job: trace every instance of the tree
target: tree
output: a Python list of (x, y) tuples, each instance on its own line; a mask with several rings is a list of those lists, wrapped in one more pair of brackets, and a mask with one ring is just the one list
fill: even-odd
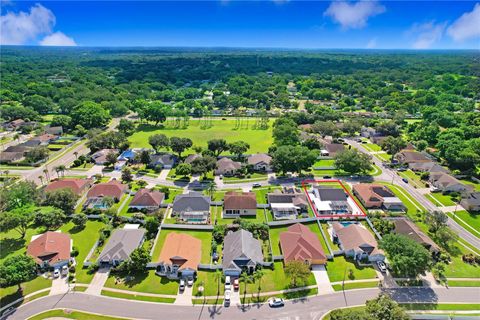
[(135, 123), (132, 121), (125, 119), (120, 119), (119, 123), (117, 127), (118, 131), (121, 132), (127, 136), (132, 134), (135, 130)]
[(150, 261), (150, 256), (148, 250), (142, 247), (134, 249), (130, 255), (129, 259), (123, 262), (120, 269), (125, 271), (130, 274), (136, 274), (134, 273), (145, 272), (146, 266)]
[(58, 165), (60, 166), (57, 166), (53, 169), (57, 172), (57, 176), (59, 175), (59, 171), (62, 175), (63, 177), (64, 175), (64, 173), (66, 169), (65, 165)]
[(341, 135), (341, 132), (337, 126), (333, 121), (316, 121), (312, 126), (312, 131), (319, 134), (323, 137), (327, 136), (338, 137)]
[(14, 256), (11, 256), (5, 259), (0, 265), (0, 287), (3, 288), (15, 285), (18, 285), (18, 290), (21, 291), (21, 283), (26, 282), (32, 280), (37, 276), (36, 271), (36, 264), (32, 257), (25, 255), (18, 255)]
[(86, 101), (74, 108), (71, 114), (72, 121), (74, 126), (79, 125), (87, 129), (97, 128), (101, 128), (107, 125), (111, 118), (109, 112), (98, 104), (94, 102), (90, 101)]
[(135, 155), (135, 161), (146, 165), (150, 164), (151, 160), (150, 152), (147, 150), (142, 150), (141, 152)]
[(386, 151), (390, 155), (394, 156), (400, 151), (406, 147), (406, 142), (400, 137), (396, 137), (388, 136), (382, 141), (381, 145), (382, 149)]
[(77, 213), (72, 216), (72, 221), (75, 225), (77, 228), (82, 229), (85, 227), (88, 220), (88, 217), (83, 213)]
[(428, 142), (424, 140), (420, 140), (415, 142), (416, 149), (419, 151), (424, 151), (428, 146)]
[(260, 293), (261, 289), (261, 284), (262, 279), (265, 274), (265, 273), (262, 269), (258, 269), (254, 271), (253, 276), (254, 280), (257, 281), (258, 281), (258, 293)]
[(55, 107), (54, 103), (53, 102), (50, 98), (47, 98), (37, 94), (34, 95), (26, 97), (23, 102), (24, 106), (28, 107), (32, 109), (41, 114), (47, 114), (52, 112)]
[(398, 303), (391, 299), (388, 295), (384, 294), (380, 294), (377, 298), (370, 300), (366, 301), (366, 310), (367, 314), (371, 317), (376, 320), (406, 320), (410, 318), (403, 308), (398, 305)]
[(124, 167), (121, 174), (121, 178), (123, 182), (128, 183), (132, 181), (133, 181), (133, 177), (131, 169), (127, 167)]
[(71, 127), (72, 122), (72, 118), (70, 116), (64, 115), (54, 115), (50, 124), (52, 127), (59, 126), (60, 126), (65, 130)]
[(351, 174), (365, 174), (373, 169), (370, 156), (355, 149), (350, 149), (339, 152), (335, 157), (334, 165), (337, 170), (341, 170)]
[(148, 217), (145, 222), (145, 228), (147, 231), (150, 237), (154, 237), (158, 231), (160, 224), (160, 223), (157, 218), (153, 217)]
[(446, 279), (445, 274), (446, 268), (446, 264), (441, 262), (437, 262), (431, 269), (431, 271), (435, 279), (440, 281)]
[(193, 143), (191, 139), (187, 138), (171, 137), (170, 140), (170, 146), (172, 151), (177, 153), (179, 158), (181, 158), (182, 153), (186, 150), (192, 147)]
[(176, 168), (176, 174), (181, 176), (186, 177), (190, 175), (192, 171), (192, 167), (191, 164), (185, 163), (180, 163)]
[(207, 142), (208, 148), (208, 150), (212, 151), (217, 158), (222, 152), (229, 150), (229, 146), (225, 139), (212, 139)]
[(252, 276), (248, 274), (244, 271), (240, 274), (239, 280), (244, 284), (243, 296), (244, 294), (243, 303), (245, 303), (246, 299), (247, 285), (252, 282)]
[(108, 168), (108, 166), (112, 166), (117, 162), (118, 154), (115, 152), (109, 152), (106, 156), (105, 160), (105, 164)]
[(148, 140), (149, 143), (152, 147), (157, 153), (163, 148), (168, 148), (170, 145), (170, 141), (168, 137), (166, 135), (162, 134), (155, 134), (151, 136), (150, 136)]
[(380, 248), (385, 250), (391, 265), (394, 274), (404, 277), (415, 277), (427, 270), (431, 260), (431, 256), (428, 250), (424, 248), (421, 244), (403, 235), (395, 234), (386, 234), (383, 238), (380, 244)]
[(294, 260), (286, 263), (285, 268), (285, 274), (290, 278), (292, 287), (297, 287), (298, 284), (302, 284), (306, 282), (311, 273), (308, 265), (303, 262), (304, 261), (298, 261)]
[(430, 232), (435, 233), (442, 227), (446, 226), (446, 222), (448, 221), (448, 217), (444, 212), (440, 211), (430, 211), (425, 213), (425, 223), (429, 226), (429, 230)]
[(146, 106), (146, 108), (144, 111), (145, 117), (147, 120), (155, 122), (156, 127), (158, 123), (162, 123), (166, 120), (167, 114), (167, 106), (158, 101), (154, 101)]
[(43, 207), (38, 208), (35, 217), (35, 222), (40, 225), (45, 226), (49, 230), (53, 230), (61, 225), (66, 218), (65, 213), (61, 209), (49, 206)]
[(216, 159), (210, 156), (203, 156), (192, 161), (191, 165), (193, 174), (200, 174), (206, 176), (207, 173), (215, 169), (216, 167)]
[(210, 197), (213, 198), (213, 196), (216, 190), (216, 183), (213, 181), (211, 181), (208, 185), (207, 187), (207, 191)]
[(285, 120), (283, 118), (279, 118), (275, 123), (272, 135), (273, 136), (275, 145), (279, 146), (284, 145), (295, 145), (299, 144), (300, 140), (300, 134), (298, 128), (296, 124), (293, 120), (289, 119)]
[(279, 172), (284, 174), (288, 172), (301, 173), (302, 170), (306, 170), (314, 164), (316, 160), (318, 155), (318, 151), (310, 150), (304, 146), (300, 146), (282, 145), (277, 148), (272, 154), (272, 160), (271, 164), (275, 171)]
[(33, 163), (43, 160), (47, 158), (49, 153), (48, 149), (44, 146), (38, 146), (33, 148), (32, 148), (25, 153), (25, 157), (28, 162)]
[(38, 203), (40, 196), (37, 186), (34, 182), (30, 181), (20, 181), (16, 183), (9, 186), (9, 188), (0, 188), (0, 211), (6, 211), (25, 206)]
[(12, 230), (17, 231), (20, 235), (22, 239), (25, 237), (27, 230), (29, 226), (33, 221), (35, 213), (36, 207), (34, 206), (23, 207), (15, 208), (10, 211), (0, 211), (0, 228), (2, 232), (6, 232)]
[(329, 315), (330, 320), (373, 320), (364, 310), (352, 309), (347, 308), (345, 309), (336, 309), (331, 311)]
[(243, 154), (250, 148), (250, 145), (247, 143), (243, 141), (235, 141), (237, 142), (230, 143), (228, 147), (231, 153), (235, 155), (236, 157), (236, 159), (240, 160), (243, 158)]
[(44, 203), (44, 205), (48, 206), (52, 206), (60, 209), (64, 211), (67, 216), (73, 213), (77, 202), (79, 197), (69, 188), (65, 188), (63, 189), (59, 189), (46, 192), (46, 197)]
[(434, 237), (436, 243), (437, 243), (443, 248), (447, 250), (451, 250), (457, 241), (458, 241), (459, 237), (454, 231), (446, 226), (441, 226), (441, 227), (437, 229), (433, 236), (433, 239)]

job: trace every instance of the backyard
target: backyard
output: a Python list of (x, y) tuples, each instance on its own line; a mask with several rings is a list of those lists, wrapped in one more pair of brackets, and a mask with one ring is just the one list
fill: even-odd
[(235, 120), (214, 120), (210, 128), (203, 128), (200, 121), (190, 121), (188, 128), (183, 129), (175, 128), (168, 124), (163, 127), (156, 127), (152, 125), (144, 124), (140, 125), (135, 133), (129, 139), (132, 147), (139, 148), (151, 147), (148, 143), (148, 137), (155, 134), (164, 134), (169, 137), (175, 136), (189, 138), (193, 141), (193, 145), (207, 147), (207, 141), (215, 137), (221, 137), (228, 142), (241, 141), (247, 142), (250, 146), (248, 153), (266, 152), (272, 143), (272, 130), (271, 125), (273, 121), (270, 121), (270, 125), (268, 129), (264, 130), (258, 129), (253, 129), (254, 125), (255, 119), (251, 119), (248, 129), (244, 128), (240, 129), (235, 129)]

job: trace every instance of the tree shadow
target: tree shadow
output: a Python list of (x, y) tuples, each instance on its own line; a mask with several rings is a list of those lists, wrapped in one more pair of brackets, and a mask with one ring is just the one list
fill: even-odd
[(68, 233), (72, 234), (76, 234), (84, 230), (85, 228), (85, 226), (75, 226), (77, 225), (74, 226), (68, 230)]
[(0, 241), (0, 249), (1, 247), (0, 254), (0, 259), (4, 258), (13, 252), (20, 250), (21, 248), (25, 247), (26, 241), (24, 238), (6, 238), (1, 240)]
[[(118, 273), (114, 274), (114, 275), (116, 279), (120, 279), (123, 284), (128, 287), (131, 288), (136, 286), (143, 282), (148, 276), (148, 272), (143, 272), (141, 273), (137, 273), (133, 275), (128, 275), (124, 273)], [(164, 284), (168, 282), (168, 279), (163, 278), (162, 276), (160, 283)]]

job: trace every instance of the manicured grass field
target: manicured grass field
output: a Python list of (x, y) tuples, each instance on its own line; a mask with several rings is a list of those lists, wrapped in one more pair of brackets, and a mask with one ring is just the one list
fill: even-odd
[(421, 180), (420, 175), (417, 174), (411, 170), (407, 170), (403, 172), (398, 172), (398, 173), (402, 178), (406, 178), (409, 182), (411, 184), (415, 187), (420, 188), (426, 188), (426, 186), (425, 181)]
[(408, 304), (399, 304), (404, 308), (408, 310), (441, 310), (452, 311), (457, 310), (461, 311), (470, 310), (480, 310), (480, 304), (467, 304), (460, 303), (456, 304), (442, 303), (438, 304), (430, 303), (410, 303)]
[(210, 195), (209, 191), (207, 190), (205, 190), (203, 191), (204, 195), (211, 196), (212, 199), (212, 201), (223, 201), (224, 197), (227, 192), (235, 191), (236, 192), (242, 192), (242, 190), (240, 189), (224, 189), (220, 190), (214, 191), (212, 195)]
[(201, 263), (209, 264), (211, 259), (211, 247), (212, 235), (210, 231), (198, 231), (175, 229), (162, 229), (153, 252), (152, 258), (152, 262), (158, 262), (163, 245), (168, 234), (172, 232), (187, 234), (198, 239), (202, 240), (202, 248)]
[(248, 177), (243, 178), (233, 177), (224, 177), (223, 179), (224, 183), (228, 184), (229, 183), (241, 183), (248, 182), (263, 181), (268, 179), (268, 175), (267, 174), (257, 173), (253, 173)]
[(327, 241), (330, 246), (330, 248), (334, 251), (339, 249), (338, 245), (333, 243), (331, 239), (330, 235), (328, 231), (328, 224), (324, 222), (322, 222), (321, 225), (322, 228), (326, 238), (327, 238)]
[(377, 153), (373, 155), (375, 156), (381, 160), (384, 161), (390, 161), (391, 159), (391, 155), (390, 155), (386, 153)]
[(317, 167), (333, 167), (334, 165), (335, 160), (333, 159), (322, 159), (315, 162), (316, 163), (312, 166)]
[(455, 204), (455, 202), (451, 199), (450, 195), (445, 195), (439, 192), (434, 192), (436, 193), (430, 193), (427, 197), (434, 205), (439, 206), (454, 206)]
[(143, 295), (131, 294), (122, 293), (118, 292), (114, 292), (106, 290), (102, 290), (101, 295), (110, 297), (134, 300), (153, 302), (166, 303), (173, 303), (175, 302), (175, 298), (171, 298), (155, 297)]
[[(345, 280), (351, 280), (372, 279), (376, 278), (376, 273), (373, 267), (362, 267), (358, 266), (351, 260), (346, 260), (344, 256), (336, 256), (333, 261), (329, 261), (326, 267), (329, 278), (331, 282), (343, 281), (345, 274)], [(349, 270), (353, 270), (353, 279), (349, 278)]]
[(243, 141), (247, 142), (250, 146), (248, 153), (266, 152), (273, 142), (272, 135), (272, 125), (273, 121), (270, 121), (270, 127), (266, 130), (261, 130), (253, 129), (254, 121), (252, 118), (248, 129), (235, 129), (235, 120), (216, 121), (212, 121), (212, 127), (207, 129), (201, 128), (201, 121), (190, 121), (189, 127), (185, 129), (177, 129), (172, 127), (167, 124), (164, 128), (157, 127), (150, 125), (140, 125), (135, 133), (129, 139), (132, 147), (151, 147), (148, 143), (148, 137), (154, 134), (164, 134), (169, 137), (173, 136), (190, 138), (193, 142), (193, 146), (198, 146), (207, 147), (207, 140), (223, 138), (228, 142)]
[(214, 271), (197, 271), (197, 278), (194, 284), (193, 293), (194, 296), (199, 296), (198, 287), (203, 285), (204, 289), (203, 296), (216, 296), (218, 293), (218, 296), (223, 298), (224, 288), (224, 278), (223, 274), (220, 270), (216, 272)]
[(460, 280), (448, 280), (448, 286), (451, 287), (480, 287), (480, 280), (470, 280), (466, 281)]
[[(172, 187), (167, 187), (169, 190), (168, 198), (166, 197), (164, 201), (164, 203), (172, 203), (177, 195), (182, 194), (184, 189)], [(164, 186), (158, 185), (154, 187), (154, 189), (159, 190)]]
[(26, 253), (26, 246), (30, 243), (32, 236), (42, 233), (45, 231), (43, 227), (38, 228), (29, 228), (27, 229), (25, 237), (22, 239), (17, 231), (13, 230), (6, 232), (0, 232), (0, 262), (12, 255), (17, 255)]
[(449, 214), (455, 221), (461, 224), (467, 223), (470, 228), (465, 228), (469, 231), (472, 232), (472, 228), (477, 231), (477, 234), (480, 230), (480, 214), (473, 214), (468, 212), (464, 210), (460, 210), (455, 213), (455, 216), (453, 213)]
[[(361, 282), (345, 283), (344, 288), (344, 290), (358, 289), (365, 288), (373, 288), (378, 287), (379, 282), (377, 281), (369, 281), (367, 282)], [(334, 284), (336, 285), (332, 285), (333, 289), (336, 291), (342, 291), (343, 289), (341, 284)]]
[(52, 279), (46, 279), (41, 276), (39, 276), (29, 282), (25, 282), (21, 284), (23, 292), (18, 292), (18, 285), (2, 288), (0, 291), (0, 305), (3, 306), (16, 300), (24, 296), (42, 289), (50, 287), (52, 283)]
[(179, 285), (177, 281), (170, 280), (165, 277), (160, 277), (156, 275), (154, 270), (148, 270), (150, 271), (139, 274), (132, 275), (132, 280), (126, 282), (123, 275), (119, 275), (118, 281), (114, 274), (110, 274), (110, 275), (104, 287), (114, 288), (132, 291), (148, 293), (152, 293), (173, 295), (177, 294)]
[(265, 187), (253, 189), (253, 191), (256, 195), (257, 203), (262, 204), (267, 204), (267, 199), (266, 197), (268, 193), (272, 193), (276, 190), (280, 190), (282, 188), (279, 186), (268, 186), (270, 187)]
[(379, 145), (372, 143), (368, 143), (366, 144), (362, 144), (363, 147), (368, 150), (373, 152), (377, 152), (382, 151), (382, 149)]
[(60, 309), (50, 310), (31, 317), (27, 319), (32, 320), (39, 320), (55, 318), (62, 319), (66, 319), (99, 320), (123, 320), (126, 318), (120, 318), (107, 316), (88, 313), (84, 312)]

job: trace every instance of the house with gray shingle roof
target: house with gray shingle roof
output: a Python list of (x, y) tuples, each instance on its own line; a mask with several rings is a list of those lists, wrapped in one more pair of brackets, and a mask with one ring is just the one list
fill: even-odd
[(263, 265), (263, 254), (260, 240), (254, 238), (251, 232), (241, 229), (235, 232), (231, 232), (226, 235), (224, 239), (222, 264), (223, 272), (225, 275), (237, 277), (244, 271), (251, 273), (255, 271), (258, 265)]
[(119, 229), (114, 231), (101, 253), (99, 257), (98, 262), (102, 265), (118, 265), (122, 262), (129, 258), (131, 253), (137, 248), (141, 246), (144, 240), (145, 233), (145, 229), (132, 229), (128, 228), (126, 229)]
[(210, 197), (204, 195), (198, 192), (190, 192), (186, 194), (177, 195), (173, 203), (172, 210), (172, 214), (179, 217), (182, 221), (190, 223), (208, 223), (210, 216), (210, 204), (211, 200)]

